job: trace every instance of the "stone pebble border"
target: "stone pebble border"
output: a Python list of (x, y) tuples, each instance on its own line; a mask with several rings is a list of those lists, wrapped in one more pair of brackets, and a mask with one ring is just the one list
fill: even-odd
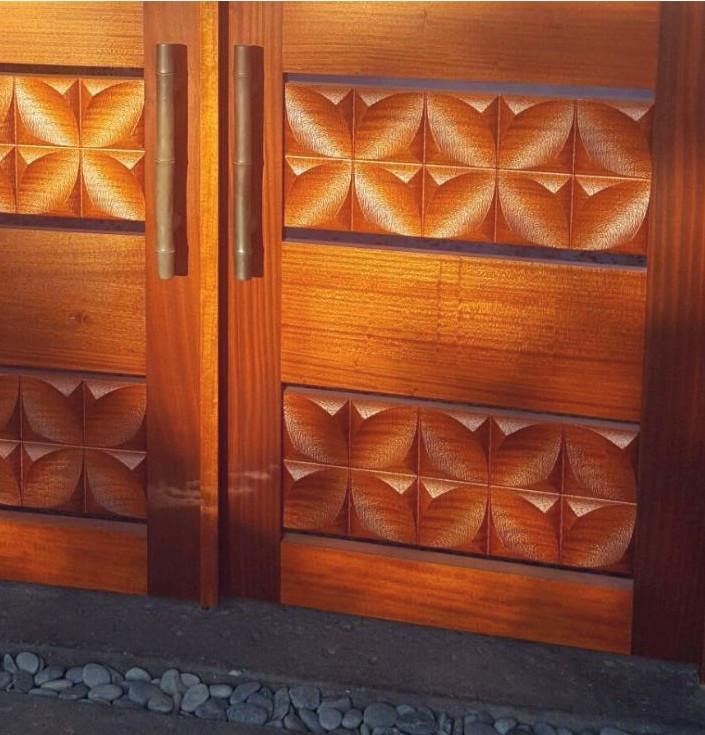
[(13, 691), (31, 695), (172, 714), (323, 735), (484, 735), (631, 735), (624, 730), (609, 726), (596, 730), (587, 728), (577, 732), (545, 722), (525, 723), (510, 717), (494, 718), (486, 711), (467, 710), (462, 717), (453, 717), (425, 706), (416, 707), (403, 703), (395, 705), (381, 701), (357, 707), (349, 696), (326, 696), (319, 687), (305, 685), (283, 686), (273, 689), (259, 681), (245, 681), (234, 686), (228, 683), (205, 684), (199, 675), (170, 668), (159, 677), (153, 677), (146, 669), (135, 666), (123, 673), (110, 666), (92, 662), (79, 666), (47, 665), (41, 656), (31, 651), (22, 651), (15, 656), (3, 654), (0, 670), (0, 691)]

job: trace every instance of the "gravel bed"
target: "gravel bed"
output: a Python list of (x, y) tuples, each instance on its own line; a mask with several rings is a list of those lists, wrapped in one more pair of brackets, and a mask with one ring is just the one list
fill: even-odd
[(575, 731), (546, 722), (521, 722), (511, 717), (495, 718), (486, 711), (476, 710), (449, 713), (425, 706), (415, 706), (402, 702), (380, 701), (363, 703), (354, 701), (350, 696), (328, 693), (312, 685), (275, 686), (259, 681), (206, 681), (197, 674), (170, 668), (157, 677), (138, 665), (124, 671), (96, 662), (88, 662), (81, 666), (47, 665), (42, 656), (31, 651), (23, 651), (14, 656), (8, 653), (0, 656), (0, 691), (14, 691), (36, 696), (161, 713), (325, 735), (330, 732), (334, 735), (632, 735), (613, 726)]

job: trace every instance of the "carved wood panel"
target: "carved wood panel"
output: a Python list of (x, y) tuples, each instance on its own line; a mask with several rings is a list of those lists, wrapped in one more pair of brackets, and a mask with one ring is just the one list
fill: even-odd
[(447, 92), (411, 91), (290, 83), (286, 85), (285, 155), (285, 226), (370, 233), (392, 233), (406, 236), (644, 254), (651, 171), (650, 134), (651, 104), (645, 102), (560, 99)]
[(0, 75), (0, 212), (4, 213), (129, 220), (144, 220), (144, 183), (143, 178), (144, 134), (143, 124), (144, 82), (140, 79), (66, 77), (62, 76)]
[(290, 388), (284, 394), (284, 525), (285, 529), (434, 548), (572, 567), (629, 573), (635, 520), (638, 429), (633, 426), (483, 411), (416, 401)]
[(117, 378), (89, 378), (71, 374), (28, 374), (0, 373), (0, 505), (100, 516), (142, 519), (146, 518), (145, 477), (146, 453), (144, 427), (146, 408), (145, 383), (124, 381)]

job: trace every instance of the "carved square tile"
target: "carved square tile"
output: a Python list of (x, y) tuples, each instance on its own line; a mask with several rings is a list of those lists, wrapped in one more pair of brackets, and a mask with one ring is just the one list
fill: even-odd
[(146, 385), (142, 383), (89, 379), (84, 382), (85, 438), (85, 446), (137, 450), (145, 448)]
[(21, 444), (17, 441), (10, 441), (0, 440), (0, 505), (15, 506), (21, 505)]
[(79, 146), (79, 84), (77, 79), (54, 76), (16, 76), (15, 81), (15, 99), (17, 134), (17, 142), (21, 144), (75, 147)]
[(288, 388), (284, 394), (283, 406), (284, 414), (284, 428), (283, 435), (284, 457), (288, 459), (348, 467), (349, 404), (347, 398), (328, 392), (299, 392)]
[(424, 153), (424, 92), (377, 89), (356, 89), (354, 116), (354, 159), (360, 160), (411, 163), (422, 163)]
[(307, 85), (291, 83), (285, 86), (285, 154), (293, 156), (311, 156), (327, 158), (348, 159), (352, 158), (353, 91), (349, 87), (330, 85)]
[(17, 183), (16, 206), (18, 214), (41, 214), (79, 217), (81, 212), (80, 199), (79, 170), (80, 154), (78, 149), (74, 148), (19, 146), (17, 150)]
[(348, 161), (316, 158), (286, 157), (284, 177), (285, 203), (284, 224), (288, 227), (293, 227), (348, 231), (351, 230), (352, 163)]
[(485, 554), (487, 550), (488, 538), (487, 530), (488, 514), (488, 487), (442, 480), (419, 478), (419, 545), (428, 547)]
[(16, 141), (15, 130), (15, 119), (13, 102), (14, 96), (14, 77), (11, 75), (0, 75), (0, 144), (12, 144)]
[(352, 537), (387, 541), (396, 543), (417, 544), (417, 480), (414, 476), (351, 470), (351, 500), (350, 533)]
[(65, 377), (48, 376), (43, 378), (23, 376), (21, 380), (22, 410), (23, 414), (22, 437), (24, 441), (45, 441), (56, 443), (79, 445), (83, 444), (83, 400), (81, 379), (69, 376)]
[(492, 487), (490, 491), (491, 521), (489, 552), (491, 556), (515, 558), (545, 563), (559, 563), (560, 557), (561, 495), (530, 491), (521, 491)]
[(350, 459), (350, 467), (363, 469), (383, 470), (387, 472), (416, 474), (418, 469), (418, 446), (417, 442), (418, 410), (416, 406), (380, 399), (356, 398), (351, 400)]
[(144, 123), (143, 119), (144, 101), (144, 81), (140, 79), (106, 79), (92, 78), (81, 80), (80, 146), (91, 148), (139, 149), (144, 148)]
[(557, 248), (567, 248), (570, 244), (570, 230), (572, 187), (572, 177), (567, 174), (555, 174), (500, 171), (498, 177), (498, 188), (499, 206), (495, 239), (500, 243), (533, 245)]
[(46, 444), (23, 443), (23, 472), (22, 503), (24, 507), (38, 508), (74, 512), (84, 512), (83, 450), (79, 448), (70, 448)]
[(577, 105), (577, 135), (575, 155), (575, 172), (579, 174), (604, 174), (623, 177), (651, 178), (651, 141), (652, 103), (626, 102), (613, 102), (578, 100)]
[(627, 573), (631, 572), (633, 539), (636, 515), (636, 508), (633, 504), (613, 503), (591, 499), (566, 496), (563, 499), (563, 536), (561, 556), (561, 563), (568, 566), (598, 570)]
[(490, 424), (487, 415), (456, 409), (447, 409), (420, 407), (419, 412), (419, 426), (420, 456), (419, 474), (426, 477), (441, 478), (469, 483), (488, 484), (488, 473), (489, 443)]
[(284, 525), (287, 529), (345, 536), (348, 531), (348, 468), (334, 467), (298, 462), (285, 461), (283, 482), (284, 502)]
[(496, 199), (496, 171), (492, 169), (466, 168), (435, 166), (425, 166), (425, 175), (423, 235), (428, 238), (455, 239), (479, 242), (492, 242), (494, 238)]
[(590, 176), (575, 176), (573, 208), (572, 248), (583, 250), (610, 250), (640, 254), (646, 252), (647, 236), (647, 215), (650, 197), (650, 184), (649, 180)]
[(16, 148), (12, 145), (0, 144), (0, 212), (5, 213), (15, 213), (16, 209)]
[(110, 451), (86, 449), (85, 456), (86, 500), (86, 512), (93, 515), (116, 516), (127, 518), (142, 519), (146, 518), (146, 467), (145, 454), (140, 452)]
[(144, 153), (140, 151), (100, 150), (82, 150), (81, 158), (82, 216), (89, 218), (118, 219), (137, 221), (144, 220), (145, 214), (144, 187)]
[(574, 426), (565, 426), (565, 461), (564, 490), (566, 494), (590, 498), (617, 501), (636, 502), (637, 480), (637, 429), (632, 430)]
[(0, 374), (0, 439), (20, 439), (20, 412), (19, 389), (19, 376), (14, 374)]
[(558, 423), (536, 422), (528, 418), (496, 416), (492, 419), (491, 440), (492, 453), (490, 482), (494, 485), (558, 493), (561, 491), (562, 462), (562, 428)]
[(405, 164), (376, 164), (356, 161), (354, 165), (354, 193), (352, 227), (355, 232), (388, 233), (417, 237), (422, 235), (422, 227), (423, 169), (421, 165)]
[(436, 164), (447, 164), (466, 167), (495, 168), (497, 163), (498, 98), (494, 95), (428, 92), (426, 98), (426, 135), (425, 162)]
[(501, 97), (499, 120), (499, 167), (503, 169), (572, 173), (573, 167), (573, 146), (575, 107), (573, 100), (528, 97)]

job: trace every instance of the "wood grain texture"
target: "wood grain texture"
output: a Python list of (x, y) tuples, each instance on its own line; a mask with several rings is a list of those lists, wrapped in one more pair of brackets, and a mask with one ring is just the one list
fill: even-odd
[(286, 85), (285, 225), (295, 227), (540, 246), (569, 249), (643, 253), (645, 249), (651, 173), (650, 136), (651, 105), (646, 103), (469, 94), (344, 87), (291, 83)]
[(396, 394), (623, 420), (639, 419), (646, 275), (641, 271), (487, 259), (345, 247), (286, 243), (283, 248), (282, 371), (284, 382)]
[(424, 78), (475, 79), (486, 81), (597, 86), (652, 89), (655, 81), (658, 33), (658, 6), (650, 3), (565, 3), (501, 3), (389, 2), (382, 6), (347, 2), (288, 3), (284, 3), (284, 68), (286, 72)]
[(147, 528), (142, 524), (62, 517), (31, 513), (1, 510), (0, 515), (0, 578), (4, 580), (109, 591), (132, 594), (145, 594), (147, 589)]
[[(318, 539), (287, 534), (282, 543), (282, 603), (495, 635), (624, 653), (630, 649), (632, 585), (629, 581), (563, 571), (532, 568), (512, 563), (447, 557), (436, 553), (386, 547), (356, 542)], [(410, 605), (410, 590), (423, 590), (423, 595), (415, 595)]]
[[(146, 235), (148, 258), (147, 278), (148, 340), (147, 369), (150, 420), (147, 426), (147, 444), (151, 453), (148, 468), (149, 569), (151, 593), (201, 600), (202, 586), (201, 510), (203, 502), (211, 531), (217, 461), (218, 410), (217, 405), (216, 325), (218, 254), (218, 207), (214, 189), (217, 185), (218, 135), (214, 96), (217, 85), (216, 60), (217, 14), (213, 3), (151, 3), (145, 5), (146, 153)], [(154, 252), (153, 164), (155, 152), (155, 46), (159, 41), (184, 46), (187, 70), (184, 105), (189, 119), (180, 121), (176, 131), (180, 163), (188, 159), (188, 167), (178, 183), (177, 276), (169, 281), (158, 280)], [(210, 587), (204, 602), (211, 601), (214, 592)], [(212, 570), (208, 578), (204, 583), (212, 586)], [(202, 98), (203, 104), (193, 103)]]
[(705, 198), (705, 98), (692, 92), (705, 86), (705, 42), (702, 31), (705, 24), (705, 6), (697, 3), (663, 5), (656, 115), (654, 119), (654, 200), (649, 247), (649, 267), (642, 447), (640, 454), (640, 507), (635, 555), (635, 592), (634, 653), (697, 662), (703, 658), (703, 621), (705, 617), (705, 576), (701, 573), (705, 560), (705, 507), (702, 496), (702, 478), (705, 471), (704, 443), (705, 383), (705, 212), (702, 205)]
[(4, 2), (3, 9), (5, 17), (2, 44), (2, 63), (17, 64), (138, 68), (143, 67), (142, 2), (106, 2), (99, 5), (92, 2), (66, 2), (62, 3), (44, 2)]
[[(279, 550), (281, 534), (281, 454), (280, 311), (282, 200), (283, 78), (281, 60), (281, 4), (263, 2), (229, 3), (229, 47), (236, 43), (252, 44), (263, 47), (264, 65), (264, 167), (262, 199), (263, 276), (246, 282), (235, 282), (232, 246), (228, 246), (227, 295), (228, 333), (227, 442), (228, 450), (226, 516), (227, 533), (223, 548), (223, 589), (225, 594), (277, 600), (279, 595)], [(232, 55), (226, 71), (229, 88), (228, 100), (232, 100)], [(226, 243), (232, 243), (232, 209), (230, 205)], [(229, 143), (231, 152), (233, 127), (232, 106), (229, 102)], [(233, 192), (231, 178), (228, 191)]]
[(0, 295), (0, 364), (145, 375), (145, 321), (144, 240), (141, 236), (54, 231), (2, 228), (0, 232), (0, 281), (3, 285)]

